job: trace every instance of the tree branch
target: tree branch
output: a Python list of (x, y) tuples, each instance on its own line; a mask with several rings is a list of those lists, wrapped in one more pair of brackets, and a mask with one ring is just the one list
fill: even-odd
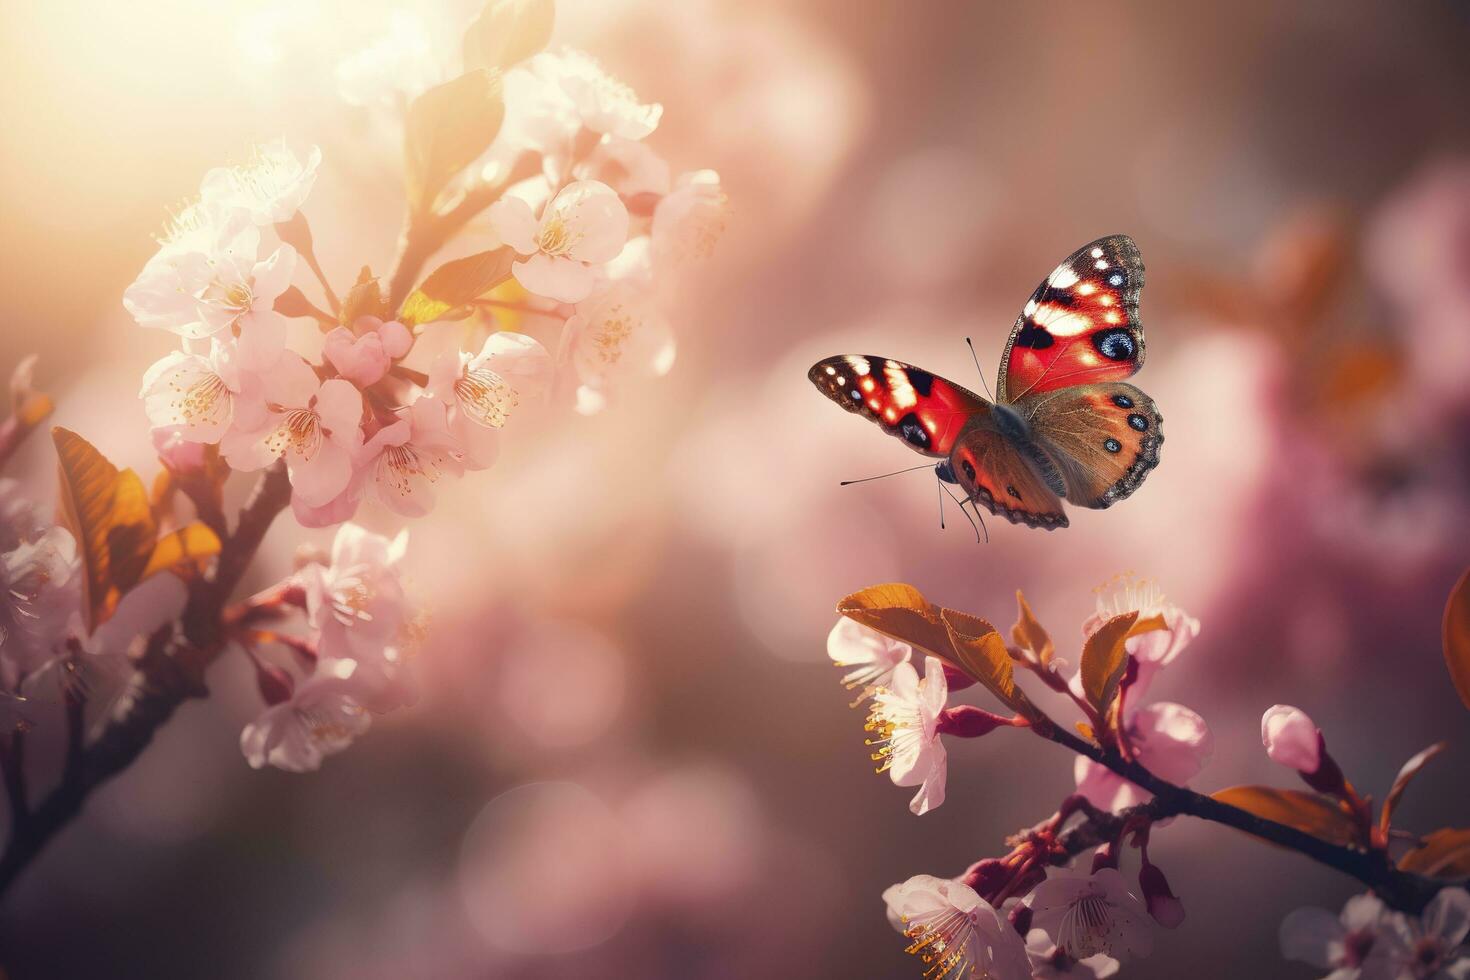
[(1130, 818), (1143, 818), (1150, 822), (1185, 814), (1225, 825), (1302, 854), (1361, 881), (1392, 908), (1418, 914), (1443, 887), (1465, 887), (1466, 879), (1438, 879), (1403, 871), (1394, 866), (1385, 852), (1335, 845), (1307, 833), (1163, 780), (1142, 766), (1081, 739), (1052, 722), (1034, 727), (1036, 733), (1104, 766), (1153, 794), (1152, 800), (1117, 815), (1084, 806), (1085, 820), (1059, 836), (1061, 852), (1056, 858), (1056, 864), (1117, 837)]
[(224, 541), (211, 578), (195, 586), (179, 619), (161, 628), (151, 636), (134, 673), (108, 721), (94, 741), (80, 749), (67, 767), (59, 784), (22, 820), (13, 821), (10, 838), (0, 860), (0, 896), (35, 858), (45, 845), (79, 813), (89, 795), (106, 781), (132, 764), (150, 743), (154, 734), (187, 699), (207, 696), (203, 674), (223, 646), (222, 613), (229, 598), (239, 584), (274, 518), (289, 504), (291, 487), (283, 464), (278, 462), (264, 472), (240, 514), (235, 532)]

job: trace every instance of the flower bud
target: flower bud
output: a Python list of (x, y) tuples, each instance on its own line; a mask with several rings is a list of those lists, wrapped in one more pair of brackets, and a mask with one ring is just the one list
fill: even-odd
[(938, 716), (936, 727), (938, 732), (959, 737), (971, 738), (985, 735), (998, 727), (1010, 726), (1010, 719), (992, 713), (972, 705), (958, 705), (946, 709)]
[(973, 889), (983, 897), (996, 895), (1008, 885), (1013, 875), (1013, 869), (999, 858), (984, 858), (970, 866), (959, 880)]
[(1009, 914), (1009, 922), (1022, 937), (1026, 937), (1031, 930), (1033, 911), (1029, 905), (1017, 904), (1011, 910)]
[(1179, 926), (1185, 918), (1185, 911), (1181, 901), (1173, 894), (1162, 871), (1145, 857), (1139, 873), (1139, 883), (1150, 915), (1163, 927), (1173, 929)]
[(1322, 757), (1320, 733), (1310, 717), (1296, 707), (1277, 704), (1266, 710), (1261, 723), (1262, 741), (1268, 755), (1273, 761), (1296, 770), (1304, 775), (1311, 775), (1319, 769)]
[(260, 693), (267, 704), (272, 706), (290, 700), (294, 692), (294, 683), (290, 674), (278, 667), (269, 663), (257, 662), (257, 682)]
[(946, 664), (943, 669), (948, 689), (951, 693), (967, 688), (976, 683), (975, 679), (966, 673)]
[(1103, 868), (1119, 868), (1118, 846), (1116, 841), (1108, 841), (1094, 850), (1091, 873), (1095, 874)]

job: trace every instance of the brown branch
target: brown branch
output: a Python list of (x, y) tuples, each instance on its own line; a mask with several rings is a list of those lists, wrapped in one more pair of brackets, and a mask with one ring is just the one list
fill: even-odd
[(1181, 814), (1219, 823), (1302, 854), (1358, 880), (1373, 890), (1389, 907), (1418, 914), (1443, 887), (1465, 887), (1466, 879), (1438, 879), (1398, 870), (1385, 852), (1336, 845), (1292, 827), (1262, 817), (1162, 779), (1142, 766), (1084, 740), (1054, 724), (1046, 723), (1035, 727), (1036, 733), (1106, 767), (1153, 794), (1150, 801), (1116, 815), (1085, 806), (1085, 820), (1059, 836), (1062, 852), (1056, 863), (1063, 863), (1070, 857), (1116, 838), (1130, 818), (1142, 818), (1152, 822)]
[[(207, 696), (203, 673), (223, 647), (222, 613), (231, 594), (237, 588), (273, 519), (289, 504), (290, 486), (283, 464), (277, 463), (264, 473), (241, 512), (235, 533), (224, 541), (212, 577), (195, 586), (178, 620), (153, 633), (132, 677), (108, 721), (94, 741), (79, 750), (56, 787), (29, 814), (29, 819), (13, 821), (10, 839), (0, 859), (0, 896), (4, 893), (44, 846), (78, 814), (91, 792), (133, 763), (150, 743), (154, 734), (187, 699)], [(11, 767), (6, 765), (7, 785)]]

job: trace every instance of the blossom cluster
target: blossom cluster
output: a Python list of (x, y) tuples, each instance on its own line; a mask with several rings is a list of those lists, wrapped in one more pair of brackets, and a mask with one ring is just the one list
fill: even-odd
[[(983, 858), (954, 879), (918, 874), (883, 892), (890, 923), (905, 936), (929, 978), (1109, 977), (1130, 957), (1149, 955), (1155, 927), (1181, 926), (1186, 908), (1149, 852), (1150, 838), (1172, 815), (1211, 755), (1212, 736), (1203, 718), (1184, 705), (1142, 702), (1157, 672), (1175, 663), (1198, 635), (1201, 624), (1147, 583), (1124, 579), (1101, 591), (1096, 614), (1083, 625), (1084, 651), (1079, 669), (1071, 673), (1024, 599), (1008, 645), (988, 622), (932, 605), (908, 585), (876, 586), (843, 599), (840, 619), (828, 637), (828, 654), (870, 709), (865, 726), (872, 761), (900, 787), (918, 787), (909, 809), (920, 816), (943, 804), (948, 776), (944, 736), (974, 738), (1005, 728), (1026, 728), (1076, 750), (1075, 789), (1052, 817), (1012, 838), (1013, 850), (1001, 858)], [(1470, 977), (1470, 897), (1463, 888), (1444, 887), (1419, 917), (1393, 911), (1371, 893), (1351, 900), (1340, 919), (1320, 909), (1303, 909), (1288, 915), (1280, 935), (1285, 956), (1331, 970), (1331, 980), (1420, 980)], [(1275, 704), (1262, 717), (1261, 740), (1269, 758), (1297, 773), (1314, 794), (1249, 786), (1220, 791), (1214, 798), (1239, 809), (1247, 827), (1254, 815), (1387, 853), (1392, 808), (1414, 774), (1444, 746), (1434, 746), (1407, 762), (1375, 825), (1369, 802), (1348, 783), (1315, 723), (1297, 707)], [(1083, 712), (1082, 741), (1062, 731), (1014, 681), (1017, 673), (1028, 673)], [(1010, 717), (950, 700), (952, 694), (979, 683), (1016, 713)], [(1132, 880), (1122, 872), (1124, 849), (1137, 849), (1140, 863)], [(1090, 869), (1068, 867), (1073, 856), (1093, 849)], [(1163, 810), (1151, 804), (1155, 794), (1133, 779), (1171, 796)], [(923, 652), (923, 676), (914, 667), (916, 649)], [(1457, 841), (1464, 831), (1443, 831)]]

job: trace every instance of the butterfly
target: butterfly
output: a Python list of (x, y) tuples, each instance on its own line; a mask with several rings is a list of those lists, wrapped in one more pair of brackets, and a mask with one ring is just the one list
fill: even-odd
[(940, 480), (960, 485), (970, 500), (1014, 523), (1050, 530), (1070, 524), (1061, 502), (1102, 510), (1133, 493), (1159, 461), (1163, 420), (1152, 398), (1125, 381), (1141, 368), (1146, 350), (1138, 309), (1145, 272), (1138, 247), (1128, 236), (1116, 235), (1096, 240), (1070, 255), (1036, 288), (1015, 322), (1000, 359), (995, 403), (916, 366), (875, 355), (839, 355), (813, 365), (808, 376), (820, 392), (849, 411), (869, 419), (922, 454), (943, 459), (935, 467)]

